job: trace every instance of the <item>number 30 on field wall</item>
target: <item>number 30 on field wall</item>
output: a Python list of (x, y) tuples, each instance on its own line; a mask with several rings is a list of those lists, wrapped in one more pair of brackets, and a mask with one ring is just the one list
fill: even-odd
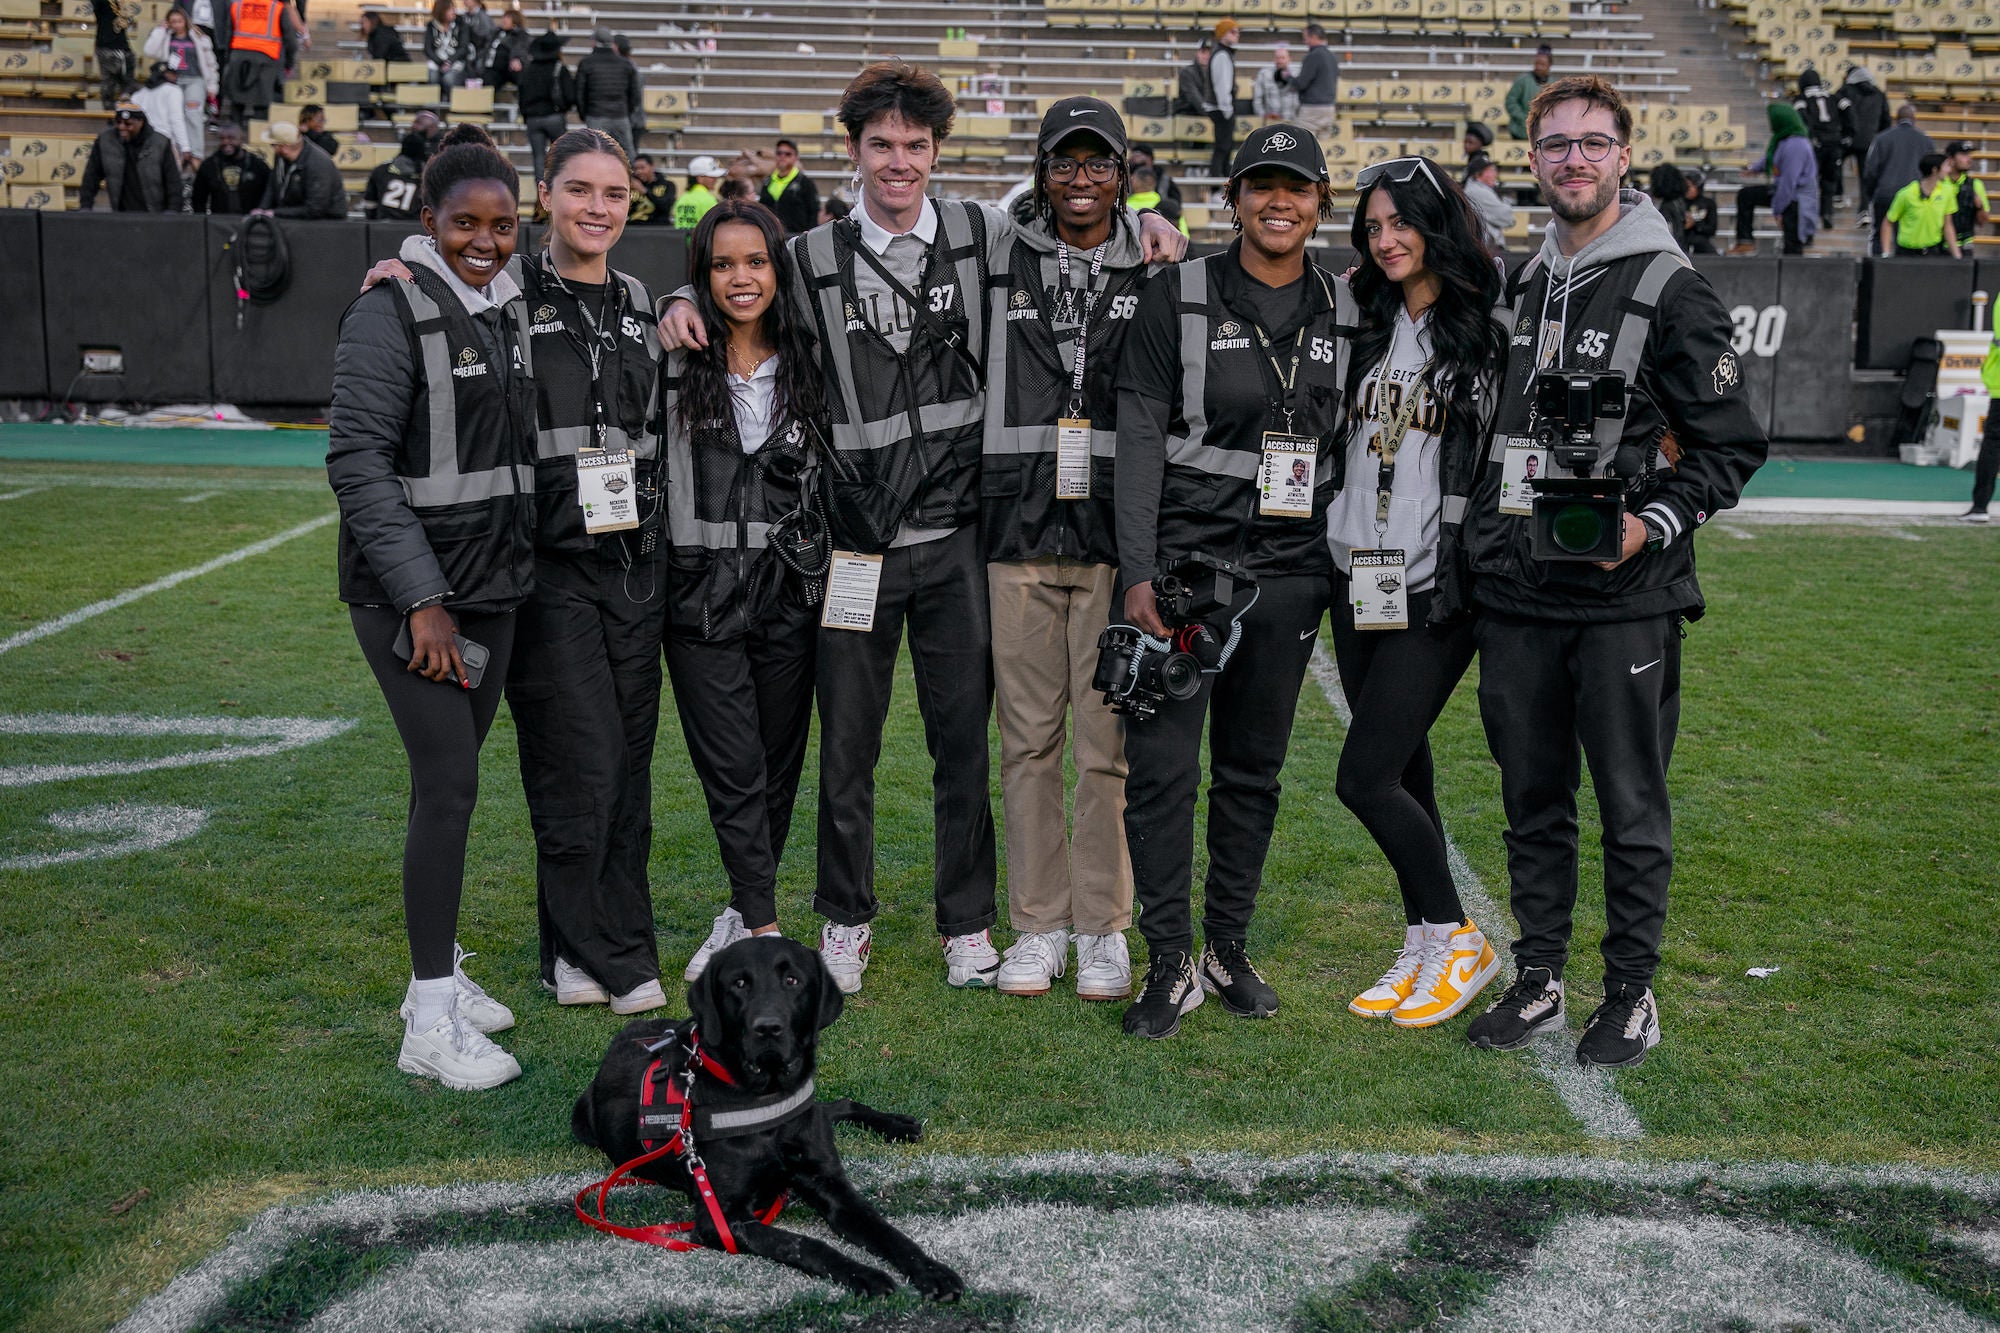
[(1735, 307), (1729, 312), (1733, 327), (1731, 345), (1739, 355), (1753, 354), (1761, 358), (1774, 357), (1782, 346), (1787, 319), (1786, 308), (1780, 304), (1760, 308), (1746, 304)]

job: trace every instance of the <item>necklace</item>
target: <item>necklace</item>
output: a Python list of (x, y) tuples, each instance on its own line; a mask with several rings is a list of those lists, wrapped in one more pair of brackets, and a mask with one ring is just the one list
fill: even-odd
[(733, 362), (746, 363), (741, 370), (736, 372), (743, 378), (748, 379), (767, 361), (775, 355), (775, 351), (768, 350), (752, 358), (748, 353), (740, 353), (733, 343), (727, 347), (727, 359)]

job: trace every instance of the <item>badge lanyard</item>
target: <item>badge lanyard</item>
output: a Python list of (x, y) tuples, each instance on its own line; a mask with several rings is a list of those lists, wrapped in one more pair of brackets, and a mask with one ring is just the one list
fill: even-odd
[(1390, 357), (1385, 359), (1377, 387), (1378, 399), (1376, 416), (1377, 432), (1376, 441), (1379, 463), (1375, 524), (1378, 538), (1386, 535), (1391, 504), (1397, 454), (1414, 418), (1422, 393), (1423, 373), (1410, 383), (1399, 410), (1392, 416), (1388, 409), (1389, 366), (1393, 359), (1393, 346)]
[(1280, 392), (1273, 404), (1274, 409), (1281, 412), (1285, 419), (1285, 434), (1293, 434), (1294, 399), (1306, 328), (1303, 324), (1295, 336), (1288, 373), (1280, 370), (1270, 337), (1261, 326), (1253, 322), (1252, 327), (1279, 387)]
[(618, 327), (612, 309), (615, 300), (622, 306), (623, 284), (618, 282), (615, 275), (608, 275), (616, 291), (606, 289), (601, 318), (592, 314), (582, 299), (568, 287), (545, 248), (543, 255), (543, 265), (559, 290), (570, 299), (589, 331), (588, 339), (564, 323), (564, 334), (590, 367), (593, 419), (593, 443), (589, 446), (599, 451), (604, 450), (607, 433), (602, 377), (605, 354), (608, 350), (623, 356), (618, 340)]
[(1059, 296), (1057, 311), (1050, 321), (1052, 336), (1055, 324), (1064, 314), (1077, 314), (1071, 390), (1067, 415), (1057, 421), (1057, 464), (1056, 493), (1058, 501), (1090, 499), (1092, 462), (1091, 449), (1091, 422), (1087, 416), (1084, 389), (1088, 337), (1098, 294), (1097, 286), (1109, 240), (1108, 236), (1093, 252), (1085, 289), (1080, 302), (1070, 286), (1069, 247), (1058, 238), (1057, 257)]

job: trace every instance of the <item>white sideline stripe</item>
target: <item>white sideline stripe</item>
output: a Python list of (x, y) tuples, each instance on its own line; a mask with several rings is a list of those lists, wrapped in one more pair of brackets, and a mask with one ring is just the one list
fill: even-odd
[[(1567, 1029), (1541, 1034), (1529, 1047), (1536, 1068), (1554, 1087), (1564, 1104), (1591, 1138), (1629, 1140), (1644, 1137), (1643, 1124), (1613, 1085), (1609, 1071), (1584, 1069), (1575, 1063), (1572, 1040)], [(1461, 899), (1476, 921), (1490, 923), (1511, 920), (1511, 914), (1503, 914), (1454, 841), (1447, 834), (1446, 845), (1450, 868)], [(1335, 660), (1322, 643), (1316, 641), (1309, 670), (1344, 728), (1352, 725), (1352, 715), (1343, 692)]]
[(118, 803), (50, 814), (46, 822), (61, 833), (124, 834), (113, 841), (55, 852), (0, 858), (0, 870), (38, 869), (82, 861), (120, 857), (136, 852), (157, 849), (193, 836), (205, 826), (209, 814), (198, 808)]
[[(1225, 1182), (1246, 1195), (1267, 1179), (1291, 1180), (1336, 1173), (1386, 1179), (1440, 1177), (1498, 1181), (1577, 1180), (1669, 1191), (1709, 1181), (1724, 1189), (1752, 1190), (1780, 1186), (1819, 1188), (1914, 1186), (1957, 1192), (1982, 1201), (2000, 1200), (2000, 1175), (1936, 1170), (1905, 1165), (1859, 1166), (1782, 1162), (1728, 1166), (1706, 1161), (1630, 1161), (1614, 1158), (1455, 1154), (1321, 1153), (1288, 1158), (1209, 1152), (1136, 1155), (1066, 1151), (993, 1158), (921, 1154), (849, 1159), (848, 1173), (864, 1194), (912, 1181), (973, 1183), (1008, 1178), (1064, 1176), (1093, 1179), (1123, 1175)], [(504, 1182), (362, 1190), (273, 1206), (256, 1215), (219, 1250), (178, 1274), (165, 1288), (145, 1300), (118, 1329), (132, 1333), (177, 1333), (213, 1320), (233, 1288), (268, 1270), (294, 1241), (326, 1226), (359, 1228), (383, 1237), (399, 1224), (452, 1212), (476, 1212), (565, 1200), (602, 1177), (592, 1172)]]
[(23, 498), (40, 493), (47, 488), (43, 487), (30, 487), (0, 494), (0, 501), (9, 501)]
[(1741, 499), (1734, 508), (1735, 512), (1847, 516), (1954, 517), (1969, 508), (1969, 501), (1910, 501), (1831, 497), (1752, 497)]
[(208, 490), (181, 497), (179, 502), (185, 504), (195, 504), (213, 498), (222, 493), (215, 490)]
[(352, 719), (198, 717), (169, 717), (125, 714), (85, 715), (40, 713), (32, 714), (0, 714), (0, 735), (185, 736), (221, 736), (258, 740), (258, 745), (234, 745), (127, 760), (108, 760), (89, 763), (0, 766), (0, 788), (23, 787), (59, 781), (127, 775), (272, 755), (339, 736), (357, 724)]
[(339, 515), (334, 511), (194, 567), (170, 574), (153, 582), (81, 608), (13, 635), (0, 642), (0, 655), (60, 632), (84, 621), (120, 608), (148, 595), (170, 589), (189, 580), (267, 552), (286, 542), (335, 522)]

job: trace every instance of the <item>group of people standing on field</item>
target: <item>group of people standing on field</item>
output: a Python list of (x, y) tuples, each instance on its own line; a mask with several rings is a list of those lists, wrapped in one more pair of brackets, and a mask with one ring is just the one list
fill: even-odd
[[(423, 172), (424, 228), (347, 313), (336, 357), (329, 474), (341, 504), (340, 592), (411, 757), (412, 798), (402, 881), (412, 957), (400, 1067), (466, 1089), (505, 1083), (520, 1066), (489, 1038), (514, 1016), (466, 975), (456, 925), (480, 743), (506, 693), (537, 847), (543, 983), (559, 1001), (635, 1013), (665, 1004), (646, 870), (662, 659), (715, 832), (730, 899), (683, 975), (738, 939), (781, 929), (775, 890), (815, 709), (820, 724), (816, 893), (821, 959), (843, 992), (862, 988), (876, 919), (875, 776), (905, 637), (932, 771), (933, 907), (946, 983), (1041, 996), (1074, 967), (1079, 998), (1123, 1002), (1126, 1032), (1163, 1039), (1208, 995), (1239, 1017), (1271, 1017), (1280, 1005), (1249, 944), (1298, 696), (1326, 614), (1352, 722), (1336, 785), (1396, 873), (1406, 926), (1387, 971), (1349, 1003), (1355, 1014), (1426, 1028), (1460, 1014), (1502, 970), (1453, 888), (1426, 734), (1478, 651), (1481, 709), (1502, 774), (1518, 940), (1515, 979), (1467, 1031), (1476, 1046), (1511, 1049), (1564, 1022), (1562, 979), (1576, 887), (1576, 791), (1588, 756), (1606, 829), (1606, 990), (1577, 1051), (1585, 1065), (1636, 1063), (1660, 1037), (1653, 992), (1672, 860), (1665, 775), (1677, 718), (1681, 623), (1700, 615), (1692, 530), (1733, 502), (1765, 452), (1718, 302), (1642, 194), (1623, 191), (1631, 118), (1614, 89), (1592, 77), (1551, 82), (1531, 109), (1535, 172), (1557, 215), (1541, 254), (1510, 279), (1487, 248), (1460, 186), (1421, 157), (1377, 163), (1359, 178), (1351, 275), (1328, 273), (1308, 252), (1333, 200), (1314, 134), (1287, 121), (1254, 128), (1228, 163), (1226, 197), (1240, 237), (1225, 252), (1178, 264), (1184, 238), (1152, 209), (1134, 213), (1126, 126), (1106, 102), (1070, 97), (1047, 111), (1038, 140), (1031, 219), (926, 192), (954, 101), (929, 71), (887, 62), (861, 71), (839, 105), (859, 185), (853, 215), (791, 238), (760, 202), (719, 202), (690, 237), (690, 285), (658, 302), (607, 264), (630, 203), (623, 150), (601, 131), (571, 131), (550, 145), (537, 190), (551, 225), (543, 254), (517, 256), (513, 171), (477, 130), (454, 129)], [(1597, 473), (1626, 483), (1618, 559), (1554, 567), (1532, 556), (1520, 456), (1542, 450), (1536, 376), (1620, 372), (1633, 387), (1625, 416), (1600, 427)], [(1106, 629), (1197, 655), (1200, 677), (1149, 709), (1114, 713), (1097, 672)], [(1012, 943), (995, 947), (999, 887), (986, 729), (997, 708)], [(1188, 622), (1169, 579), (1193, 567), (1227, 570), (1225, 603)], [(1208, 733), (1207, 865), (1200, 951), (1193, 923), (1194, 831)], [(1149, 955), (1136, 991), (1126, 936), (1136, 908)], [(1077, 771), (1073, 819), (1065, 813), (1065, 748)]]

